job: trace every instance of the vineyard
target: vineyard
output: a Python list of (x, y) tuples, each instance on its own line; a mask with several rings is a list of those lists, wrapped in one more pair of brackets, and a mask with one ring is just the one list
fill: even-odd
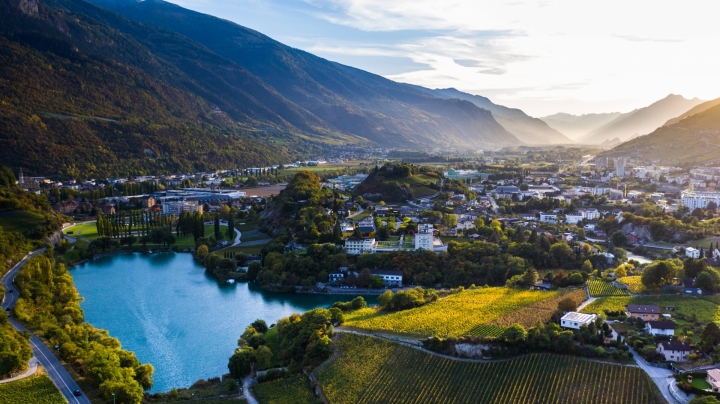
[[(676, 295), (669, 295), (665, 296), (639, 296), (635, 297), (627, 296), (621, 296), (601, 297), (596, 300), (584, 308), (581, 312), (601, 314), (605, 309), (612, 311), (624, 311), (627, 304), (655, 305), (659, 306), (662, 312), (673, 315), (673, 317), (680, 315), (689, 319), (694, 318), (701, 322), (720, 321), (720, 307), (711, 297), (707, 298), (700, 298), (688, 296)], [(672, 311), (666, 310), (666, 307), (674, 307)]]
[(568, 356), (545, 354), (534, 354), (511, 360), (485, 363), (458, 361), (439, 357), (385, 340), (351, 334), (340, 334), (336, 341), (334, 355), (316, 371), (325, 394), (331, 403), (484, 403), (626, 403), (638, 404), (663, 402), (661, 396), (656, 397), (651, 381), (640, 368), (606, 364)]
[(44, 375), (39, 375), (4, 384), (0, 384), (0, 403), (22, 403), (45, 404), (66, 404), (66, 401), (49, 378)]
[(374, 308), (363, 309), (346, 314), (344, 325), (366, 329), (387, 331), (419, 337), (438, 336), (459, 336), (468, 335), (497, 336), (507, 327), (515, 323), (528, 327), (534, 325), (538, 320), (547, 321), (557, 306), (557, 301), (569, 295), (579, 303), (588, 298), (583, 290), (563, 293), (559, 291), (547, 292), (511, 289), (507, 288), (478, 288), (464, 291), (417, 308), (396, 312), (381, 312)]
[(314, 395), (310, 388), (307, 378), (303, 375), (299, 375), (291, 378), (275, 380), (258, 384), (252, 388), (260, 403), (265, 404), (315, 404), (321, 402)]
[(635, 294), (639, 294), (644, 293), (646, 289), (644, 285), (642, 284), (641, 280), (641, 276), (627, 276), (618, 279), (618, 282), (622, 283), (628, 286), (629, 292)]
[(611, 283), (601, 280), (593, 278), (589, 278), (587, 281), (588, 287), (589, 292), (592, 297), (615, 296), (627, 296), (627, 292), (617, 287)]

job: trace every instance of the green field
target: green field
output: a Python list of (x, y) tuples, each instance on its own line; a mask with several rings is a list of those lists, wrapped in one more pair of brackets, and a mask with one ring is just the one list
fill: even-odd
[(97, 226), (96, 222), (88, 222), (73, 226), (72, 226), (63, 230), (64, 233), (73, 237), (81, 237), (90, 241), (97, 239)]
[(0, 403), (5, 403), (9, 404), (13, 403), (52, 404), (67, 404), (64, 398), (52, 382), (49, 377), (42, 375), (37, 375), (28, 378), (4, 384), (0, 384)]
[(265, 404), (310, 404), (323, 403), (319, 399), (315, 397), (310, 387), (307, 377), (302, 374), (291, 378), (275, 380), (258, 384), (252, 387), (252, 388), (260, 403)]
[[(602, 313), (605, 308), (611, 311), (624, 311), (627, 304), (658, 305), (663, 314), (670, 314), (674, 317), (679, 314), (687, 318), (695, 318), (700, 322), (720, 321), (720, 310), (718, 297), (695, 297), (679, 295), (668, 295), (666, 296), (623, 296), (601, 297), (584, 308), (581, 312), (588, 313)], [(665, 309), (670, 306), (676, 309), (669, 311)]]
[(589, 292), (592, 297), (611, 296), (627, 296), (627, 292), (623, 290), (618, 288), (610, 282), (606, 282), (602, 280), (594, 278), (590, 278), (587, 280), (588, 288)]
[(25, 210), (20, 211), (8, 211), (0, 212), (0, 227), (6, 232), (18, 232), (24, 234), (38, 226), (44, 226), (46, 222), (44, 217), (39, 214)]
[(510, 360), (493, 362), (467, 362), (443, 358), (382, 339), (342, 333), (336, 338), (334, 355), (316, 370), (325, 395), (332, 404), (369, 403), (540, 403), (608, 403), (627, 404), (661, 403), (662, 397), (656, 397), (652, 382), (640, 368), (601, 363), (575, 357), (547, 354), (533, 354)]
[[(563, 292), (559, 291), (547, 292), (522, 290), (498, 287), (490, 287), (465, 290), (420, 307), (396, 312), (384, 312), (370, 307), (345, 314), (345, 325), (365, 329), (397, 333), (415, 337), (439, 336), (444, 337), (470, 335), (499, 336), (507, 326), (517, 323), (529, 328), (539, 320), (547, 321), (557, 308), (557, 302), (564, 297)], [(571, 295), (578, 303), (586, 299), (585, 290), (576, 290)]]

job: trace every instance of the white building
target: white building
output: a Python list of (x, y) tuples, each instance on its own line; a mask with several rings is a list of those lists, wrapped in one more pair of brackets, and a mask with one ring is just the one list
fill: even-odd
[(462, 220), (464, 221), (459, 221), (456, 227), (459, 230), (466, 230), (471, 229), (476, 227), (473, 220)]
[(345, 240), (345, 248), (348, 254), (358, 255), (365, 253), (372, 253), (376, 247), (377, 244), (375, 238), (354, 238), (350, 237)]
[(402, 283), (403, 271), (397, 270), (372, 269), (370, 273), (374, 276), (379, 276), (384, 282), (386, 286), (393, 287), (401, 287)]
[(556, 214), (546, 213), (541, 213), (540, 216), (540, 220), (541, 222), (550, 223), (557, 223), (557, 216)]
[(656, 352), (662, 355), (666, 361), (681, 362), (687, 361), (687, 355), (692, 352), (691, 348), (686, 342), (676, 341), (661, 341), (657, 347)]
[(574, 312), (567, 312), (561, 319), (561, 327), (566, 328), (575, 329), (579, 329), (583, 325), (588, 325), (593, 322), (594, 322), (597, 316), (594, 314), (589, 314)]
[(685, 253), (687, 257), (695, 259), (699, 259), (700, 257), (700, 251), (697, 249), (693, 247), (688, 247), (685, 249)]
[(576, 224), (583, 220), (583, 215), (579, 213), (572, 213), (566, 215), (566, 222), (569, 224)]
[(691, 211), (697, 208), (706, 209), (708, 204), (711, 202), (715, 203), (717, 207), (720, 207), (720, 192), (702, 192), (686, 191), (681, 193), (682, 204), (690, 209)]
[(162, 207), (163, 214), (168, 215), (180, 215), (180, 213), (185, 212), (193, 213), (197, 211), (201, 213), (203, 212), (203, 206), (196, 201), (190, 200), (192, 201), (168, 202), (163, 202)]
[(592, 220), (596, 219), (600, 217), (600, 213), (597, 208), (587, 208), (583, 213), (583, 217), (588, 220)]
[(645, 323), (645, 331), (650, 334), (655, 336), (660, 335), (673, 336), (675, 332), (676, 326), (675, 322), (669, 321), (649, 321)]
[(427, 250), (433, 250), (434, 230), (433, 225), (429, 224), (420, 224), (418, 227), (418, 231), (414, 238), (414, 245), (416, 250), (424, 249)]
[(706, 381), (712, 385), (714, 390), (715, 389), (720, 389), (720, 369), (711, 369), (707, 371), (707, 376)]

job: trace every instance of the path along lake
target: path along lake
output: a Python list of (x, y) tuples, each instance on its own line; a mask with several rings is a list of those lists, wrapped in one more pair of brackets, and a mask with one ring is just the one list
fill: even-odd
[[(188, 387), (199, 379), (219, 376), (228, 372), (227, 361), (236, 347), (239, 336), (250, 323), (259, 318), (270, 324), (293, 313), (300, 313), (319, 307), (329, 307), (335, 301), (352, 299), (355, 295), (288, 294), (264, 291), (253, 282), (220, 285), (216, 280), (206, 275), (204, 268), (196, 263), (188, 253), (163, 253), (149, 254), (133, 253), (101, 257), (78, 266), (71, 270), (76, 287), (85, 300), (82, 304), (86, 321), (98, 328), (109, 330), (110, 335), (119, 339), (124, 348), (135, 352), (140, 362), (151, 363), (155, 368), (153, 392), (168, 391), (174, 387)], [(369, 304), (376, 304), (378, 298), (365, 296)]]

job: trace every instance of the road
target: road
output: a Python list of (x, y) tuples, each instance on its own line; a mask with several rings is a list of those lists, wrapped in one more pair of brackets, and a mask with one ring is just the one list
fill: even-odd
[(348, 216), (347, 218), (350, 219), (362, 213), (365, 210), (361, 207), (363, 206), (358, 205), (358, 211), (355, 213)]
[[(90, 404), (90, 402), (84, 394), (79, 397), (74, 396), (73, 391), (81, 389), (73, 379), (50, 349), (45, 346), (40, 339), (33, 334), (32, 335), (30, 342), (35, 357), (44, 368), (47, 374), (65, 398), (71, 404)], [(14, 307), (18, 297), (18, 293), (13, 284), (13, 280), (15, 276), (31, 257), (43, 253), (46, 249), (40, 249), (29, 254), (19, 262), (2, 278), (2, 283), (6, 291), (13, 290), (13, 293), (6, 293), (2, 303), (2, 309), (4, 310), (8, 307)], [(21, 332), (27, 330), (17, 321), (10, 316), (9, 320), (14, 327)]]
[(631, 349), (631, 352), (636, 362), (648, 375), (656, 385), (657, 385), (663, 396), (668, 403), (677, 403), (677, 401), (673, 395), (669, 392), (670, 385), (676, 380), (672, 377), (668, 377), (673, 375), (672, 371), (668, 369), (657, 368), (657, 367), (647, 365), (644, 359), (639, 356), (635, 351)]

